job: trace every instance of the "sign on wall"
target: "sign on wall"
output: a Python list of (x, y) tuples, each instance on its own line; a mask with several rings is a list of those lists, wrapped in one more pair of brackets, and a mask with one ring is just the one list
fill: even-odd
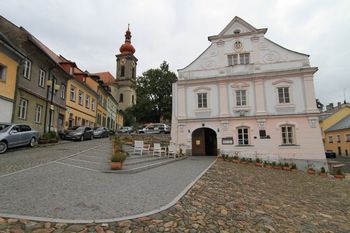
[(222, 138), (222, 145), (232, 145), (233, 143), (233, 137), (225, 137), (227, 138)]

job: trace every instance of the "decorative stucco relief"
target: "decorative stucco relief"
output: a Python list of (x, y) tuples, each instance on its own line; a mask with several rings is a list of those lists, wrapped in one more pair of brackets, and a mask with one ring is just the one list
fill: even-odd
[(262, 59), (263, 63), (271, 63), (275, 62), (282, 59), (281, 58), (281, 57), (279, 53), (275, 51), (268, 50), (267, 53), (264, 54)]

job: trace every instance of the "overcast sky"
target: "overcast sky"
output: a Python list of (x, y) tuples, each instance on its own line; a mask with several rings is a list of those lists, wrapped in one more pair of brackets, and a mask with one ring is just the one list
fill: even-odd
[(218, 34), (236, 15), (257, 28), (269, 28), (266, 37), (284, 47), (303, 53), (310, 54), (311, 65), (320, 67), (314, 78), (316, 92), (316, 96), (325, 104), (344, 100), (344, 92), (349, 103), (350, 101), (350, 26), (350, 0), (257, 0), (253, 1), (223, 0), (126, 0), (122, 1), (112, 0), (1, 0), (0, 14), (15, 24), (24, 27), (56, 53), (76, 62), (79, 67), (92, 73), (104, 71), (108, 71), (115, 75), (115, 55), (119, 53), (119, 48), (124, 41), (124, 35), (129, 22), (132, 34), (132, 43), (136, 50), (135, 56), (139, 59), (137, 75), (151, 68), (157, 68), (165, 59), (170, 65), (170, 69), (175, 71), (186, 66), (202, 53), (210, 44), (206, 37)]

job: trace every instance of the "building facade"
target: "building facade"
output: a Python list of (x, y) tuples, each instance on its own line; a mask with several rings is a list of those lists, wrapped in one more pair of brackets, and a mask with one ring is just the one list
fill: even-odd
[(63, 129), (64, 125), (65, 105), (65, 89), (69, 76), (60, 66), (56, 61), (51, 58), (49, 49), (37, 39), (22, 27), (18, 27), (4, 18), (0, 16), (0, 32), (4, 34), (15, 47), (26, 57), (20, 70), (17, 80), (15, 106), (13, 122), (18, 123), (24, 123), (39, 131), (40, 134), (51, 130), (56, 131)]
[(173, 84), (173, 107), (171, 141), (181, 150), (193, 155), (216, 155), (223, 153), (273, 161), (292, 160), (302, 168), (312, 161), (317, 166), (323, 166), (326, 161), (318, 121), (319, 111), (316, 106), (313, 81), (314, 74), (318, 68), (310, 66), (308, 55), (289, 50), (271, 41), (264, 36), (267, 29), (257, 29), (240, 18), (236, 16), (219, 34), (208, 38), (211, 44), (201, 55), (185, 68), (178, 70), (179, 77), (177, 83)]
[(0, 34), (0, 107), (1, 111), (0, 118), (0, 122), (11, 122), (13, 117), (14, 104), (15, 100), (15, 96), (16, 84), (19, 67), (21, 63), (25, 58), (8, 40), (3, 34)]

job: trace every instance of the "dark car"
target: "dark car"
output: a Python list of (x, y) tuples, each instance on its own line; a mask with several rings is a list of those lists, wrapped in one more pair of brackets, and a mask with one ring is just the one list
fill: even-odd
[(80, 127), (75, 127), (70, 130), (66, 131), (68, 132), (63, 135), (63, 139), (78, 140), (82, 141), (88, 139), (92, 140), (94, 136), (93, 135), (93, 131), (90, 127), (84, 126), (78, 126)]
[(103, 127), (95, 127), (93, 133), (93, 137), (96, 138), (102, 138), (109, 137), (109, 130), (107, 128)]
[(336, 158), (336, 153), (330, 150), (328, 150), (325, 152), (326, 158)]
[(40, 134), (35, 130), (31, 129), (30, 126), (22, 124), (14, 124), (0, 123), (0, 154), (6, 152), (8, 148), (10, 148), (27, 145), (34, 147)]

